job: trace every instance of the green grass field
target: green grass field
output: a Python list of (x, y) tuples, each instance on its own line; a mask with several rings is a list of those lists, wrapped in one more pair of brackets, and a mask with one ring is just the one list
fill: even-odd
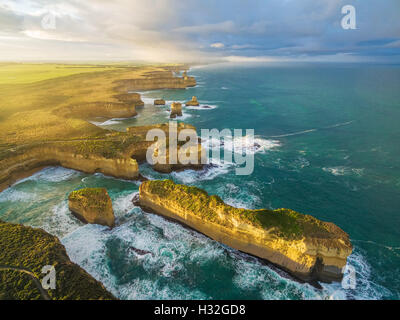
[(116, 68), (114, 66), (106, 65), (85, 65), (63, 64), (45, 64), (47, 63), (40, 64), (18, 63), (2, 63), (0, 66), (0, 85), (5, 84), (26, 84), (61, 77), (77, 74), (92, 72), (112, 70)]

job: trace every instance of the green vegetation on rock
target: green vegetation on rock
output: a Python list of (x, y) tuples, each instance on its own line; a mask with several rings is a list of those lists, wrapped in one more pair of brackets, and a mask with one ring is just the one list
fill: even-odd
[(71, 201), (79, 201), (82, 207), (96, 209), (100, 211), (105, 210), (107, 206), (108, 206), (110, 202), (110, 198), (108, 194), (106, 189), (102, 188), (83, 188), (85, 189), (76, 190), (70, 193), (68, 199)]
[(181, 207), (199, 216), (205, 221), (215, 222), (222, 225), (231, 223), (225, 219), (220, 219), (219, 213), (226, 217), (232, 217), (239, 221), (253, 225), (267, 230), (272, 229), (271, 233), (286, 239), (299, 239), (306, 235), (311, 237), (326, 238), (330, 238), (332, 235), (330, 231), (330, 225), (309, 215), (305, 215), (289, 209), (280, 209), (274, 210), (264, 209), (252, 210), (232, 207), (224, 203), (220, 197), (215, 195), (210, 196), (206, 191), (196, 187), (177, 184), (170, 180), (155, 180), (142, 182), (142, 188), (147, 192), (154, 194), (163, 199), (172, 200), (176, 201)]
[(0, 300), (41, 300), (42, 298), (39, 290), (36, 286), (34, 282), (27, 274), (14, 270), (0, 270)]
[(48, 296), (52, 299), (60, 300), (71, 299), (115, 299), (115, 297), (104, 288), (102, 284), (77, 265), (71, 262), (64, 247), (57, 237), (51, 235), (41, 229), (36, 229), (16, 224), (12, 224), (0, 221), (0, 299), (40, 299), (40, 293), (30, 277), (24, 273), (17, 270), (8, 270), (5, 268), (12, 268), (26, 270), (34, 274), (37, 279), (41, 279), (45, 276), (41, 272), (43, 266), (50, 265), (54, 266), (56, 273), (56, 289), (47, 291)]

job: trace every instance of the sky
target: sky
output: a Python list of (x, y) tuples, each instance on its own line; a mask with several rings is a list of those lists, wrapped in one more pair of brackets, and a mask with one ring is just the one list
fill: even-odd
[[(400, 63), (400, 0), (114, 0), (0, 0), (0, 60), (14, 61), (89, 60), (106, 61), (110, 60), (162, 62), (250, 61), (311, 61), (334, 62), (369, 62)], [(356, 29), (346, 29), (342, 28), (342, 7), (351, 4), (355, 9)]]

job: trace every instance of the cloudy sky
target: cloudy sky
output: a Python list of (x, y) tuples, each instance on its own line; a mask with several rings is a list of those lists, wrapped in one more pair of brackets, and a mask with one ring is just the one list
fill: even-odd
[[(248, 61), (365, 61), (400, 62), (400, 0), (111, 0), (0, 0), (0, 60), (141, 60), (163, 62), (183, 61), (194, 62), (209, 60)], [(356, 10), (356, 29), (344, 30), (341, 25), (342, 9), (346, 5), (353, 5)]]

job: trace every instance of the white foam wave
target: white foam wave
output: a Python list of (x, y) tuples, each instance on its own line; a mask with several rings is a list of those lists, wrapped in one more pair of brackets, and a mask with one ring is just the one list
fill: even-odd
[(173, 287), (162, 285), (158, 281), (154, 281), (142, 279), (136, 279), (131, 283), (123, 286), (120, 290), (120, 296), (125, 299), (132, 300), (145, 300), (149, 299), (160, 300), (187, 300), (191, 299), (200, 300), (204, 300), (209, 298), (205, 294), (201, 292), (196, 289), (189, 289), (184, 287), (180, 285), (174, 285)]
[(113, 207), (114, 213), (117, 219), (125, 217), (130, 215), (130, 214), (135, 207), (136, 206), (132, 203), (132, 199), (136, 193), (133, 194), (131, 193), (124, 195), (117, 198), (117, 199), (113, 200)]
[(154, 100), (156, 100), (155, 98), (147, 97), (142, 96), (141, 99), (144, 103), (146, 105), (154, 105)]
[(97, 126), (107, 126), (121, 124), (121, 122), (125, 120), (132, 119), (140, 117), (140, 115), (134, 115), (134, 116), (126, 118), (115, 118), (109, 119), (105, 121), (88, 121), (91, 123)]
[(33, 180), (38, 180), (52, 182), (58, 182), (70, 180), (70, 179), (78, 176), (82, 174), (81, 173), (75, 170), (63, 168), (64, 167), (49, 167), (40, 171), (34, 175), (30, 177)]
[(112, 125), (119, 124), (121, 120), (124, 120), (122, 119), (110, 119), (103, 122), (91, 121), (89, 121), (89, 122), (97, 126), (107, 126)]
[(310, 166), (310, 162), (304, 157), (299, 156), (293, 161), (289, 163), (288, 167), (290, 168), (289, 170), (298, 172), (299, 171), (304, 168)]
[(323, 290), (319, 297), (323, 299), (342, 300), (346, 299), (367, 300), (377, 300), (381, 299), (385, 296), (390, 296), (390, 291), (378, 284), (372, 281), (371, 276), (371, 268), (369, 264), (361, 253), (356, 250), (348, 257), (347, 265), (354, 267), (356, 274), (356, 285), (355, 289), (344, 289), (340, 283), (330, 284), (322, 284)]
[(252, 140), (250, 136), (243, 136), (239, 137), (227, 137), (224, 139), (219, 140), (214, 138), (204, 139), (202, 144), (205, 149), (217, 149), (221, 147), (227, 151), (233, 151), (239, 153), (250, 154), (261, 153), (265, 153), (268, 151), (281, 146), (280, 141), (276, 140), (272, 140), (266, 139), (259, 137), (254, 137)]
[(232, 163), (227, 163), (220, 160), (214, 159), (210, 159), (211, 164), (205, 166), (205, 168), (201, 170), (186, 170), (178, 172), (172, 172), (171, 174), (177, 181), (185, 184), (189, 184), (193, 183), (197, 181), (212, 180), (218, 176), (226, 174), (236, 166)]
[(45, 168), (38, 172), (37, 172), (30, 176), (17, 181), (17, 182), (12, 185), (14, 186), (23, 183), (23, 182), (32, 180), (34, 181), (38, 181), (57, 182), (66, 181), (72, 178), (81, 174), (81, 173), (75, 170), (63, 168), (64, 167), (55, 166), (57, 167), (49, 167)]
[(229, 198), (224, 197), (224, 202), (229, 205), (233, 207), (239, 208), (250, 209), (255, 209), (253, 204), (256, 202), (260, 202), (260, 199), (257, 197), (253, 195), (248, 197), (248, 201), (244, 201), (236, 198), (237, 197), (227, 197)]
[(326, 172), (330, 173), (335, 176), (342, 176), (349, 175), (362, 176), (364, 173), (364, 168), (352, 168), (344, 166), (338, 166), (336, 167), (323, 167), (322, 170)]
[(6, 202), (10, 201), (11, 202), (18, 202), (16, 201), (25, 202), (29, 202), (35, 199), (36, 195), (34, 193), (30, 193), (22, 191), (16, 190), (13, 188), (9, 188), (0, 193), (0, 203), (2, 202)]
[(291, 297), (295, 297), (303, 299), (312, 299), (315, 295), (315, 289), (307, 284), (302, 284), (283, 277), (276, 271), (261, 263), (260, 260), (242, 253), (238, 253), (232, 249), (228, 249), (235, 259), (234, 262), (236, 273), (233, 279), (234, 284), (243, 290), (256, 290), (260, 292), (262, 299), (267, 300), (278, 300), (291, 299)]
[(187, 113), (183, 110), (182, 115), (183, 116), (177, 116), (176, 118), (172, 119), (170, 117), (170, 112), (171, 111), (167, 110), (165, 111), (164, 112), (165, 116), (166, 114), (167, 119), (175, 120), (179, 120), (183, 121), (191, 117), (192, 117), (192, 115)]
[(51, 234), (55, 235), (59, 237), (62, 237), (72, 232), (84, 224), (73, 216), (69, 209), (67, 201), (63, 201), (63, 202), (53, 207), (51, 214), (47, 216), (43, 222), (42, 227), (44, 229)]
[(207, 110), (212, 110), (217, 108), (217, 106), (215, 105), (209, 105), (201, 104), (198, 106), (186, 106), (185, 109), (194, 110), (198, 110), (202, 111)]
[(84, 269), (96, 279), (102, 282), (103, 285), (116, 296), (119, 296), (118, 287), (116, 284), (114, 276), (110, 272), (106, 262), (106, 248), (105, 244), (111, 233), (103, 232), (109, 228), (93, 224), (88, 224), (78, 228), (61, 239), (62, 244), (64, 245), (72, 262), (76, 263)]

